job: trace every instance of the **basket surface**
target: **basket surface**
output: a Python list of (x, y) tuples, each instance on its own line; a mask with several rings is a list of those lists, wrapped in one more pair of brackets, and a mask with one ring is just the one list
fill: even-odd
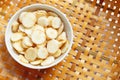
[[(120, 77), (120, 0), (69, 0), (0, 0), (0, 80), (120, 80), (119, 75)], [(16, 11), (23, 7), (31, 4), (35, 4), (36, 3), (47, 4), (53, 6), (57, 8), (67, 15), (67, 16), (71, 23), (73, 27), (74, 33), (74, 43), (71, 50), (68, 55), (62, 62), (55, 66), (51, 68), (43, 70), (34, 70), (26, 68), (20, 65), (12, 59), (7, 50), (5, 45), (4, 38), (5, 29), (10, 18)]]

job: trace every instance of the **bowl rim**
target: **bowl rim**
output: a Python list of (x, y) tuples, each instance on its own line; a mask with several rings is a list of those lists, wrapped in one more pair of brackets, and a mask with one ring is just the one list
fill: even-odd
[[(35, 69), (44, 69), (49, 68), (56, 65), (62, 61), (65, 57), (65, 55), (66, 57), (71, 49), (73, 42), (73, 31), (72, 26), (70, 22), (64, 13), (62, 12), (58, 9), (52, 6), (45, 4), (32, 4), (27, 6), (26, 6), (21, 9), (20, 9), (14, 14), (13, 15), (10, 19), (7, 26), (5, 34), (5, 43), (8, 51), (11, 56), (15, 61), (23, 66), (24, 66), (28, 68)], [(66, 17), (67, 23), (68, 24), (70, 28), (70, 31), (71, 35), (70, 33), (71, 37), (70, 44), (68, 49), (64, 54), (64, 56), (59, 59), (55, 62), (52, 63), (52, 64), (45, 66), (40, 67), (42, 66), (28, 66), (28, 65), (23, 63), (13, 55), (16, 53), (12, 53), (12, 52), (9, 46), (11, 45), (8, 45), (12, 43), (9, 43), (9, 38), (8, 40), (7, 36), (9, 32), (8, 33), (9, 29), (9, 26), (12, 26), (9, 24), (11, 24), (13, 19), (15, 19), (13, 18), (18, 16), (16, 15), (24, 11), (25, 10), (26, 10), (32, 7), (36, 7), (34, 6), (39, 6), (48, 7), (58, 12), (60, 13), (58, 14), (61, 14), (65, 19)]]

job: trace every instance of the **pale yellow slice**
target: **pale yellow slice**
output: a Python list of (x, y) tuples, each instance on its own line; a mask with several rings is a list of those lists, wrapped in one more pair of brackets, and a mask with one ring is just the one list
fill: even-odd
[(14, 42), (19, 40), (22, 39), (24, 34), (20, 32), (17, 32), (12, 34), (10, 39), (12, 39), (10, 40)]
[(49, 26), (52, 26), (52, 20), (55, 18), (52, 16), (48, 16)]
[(62, 53), (65, 53), (67, 50), (69, 46), (69, 41), (66, 41), (66, 42), (61, 49)]
[(53, 55), (55, 58), (60, 56), (61, 54), (62, 53), (60, 49)]
[(33, 43), (37, 44), (41, 44), (45, 42), (46, 40), (46, 36), (44, 32), (39, 30), (34, 30), (31, 35), (31, 40), (32, 38)]
[(54, 17), (52, 21), (52, 27), (56, 29), (58, 29), (60, 27), (61, 23), (61, 21), (59, 17)]
[(66, 41), (59, 41), (59, 48), (61, 48), (64, 44)]
[(53, 39), (53, 40), (48, 41), (47, 45), (47, 49), (50, 54), (54, 54), (59, 48), (59, 42), (58, 41)]
[(52, 12), (48, 12), (48, 15), (51, 16), (58, 17), (58, 15), (56, 13)]
[(49, 39), (55, 39), (56, 38), (58, 34), (57, 30), (56, 30), (52, 28), (47, 28), (46, 30), (46, 34)]
[(53, 56), (50, 56), (46, 58), (41, 64), (42, 66), (46, 66), (49, 65), (55, 61), (53, 60), (55, 60)]
[(15, 42), (12, 44), (14, 49), (19, 52), (23, 52), (24, 49), (21, 44), (21, 41), (16, 41), (18, 42)]
[(35, 25), (33, 28), (33, 30), (39, 30), (45, 32), (45, 31), (44, 27), (43, 27), (39, 25)]
[(58, 35), (62, 33), (64, 29), (64, 24), (62, 22), (62, 24), (58, 30)]
[(36, 15), (37, 21), (38, 19), (38, 18), (43, 16), (47, 16), (47, 12), (44, 10), (38, 10), (34, 12), (32, 12)]
[(12, 25), (12, 30), (13, 32), (17, 32), (17, 31), (19, 27), (19, 23), (16, 21), (14, 21)]
[(44, 60), (36, 60), (31, 62), (30, 63), (30, 64), (34, 65), (37, 66), (35, 65), (40, 65), (40, 63)]
[(19, 17), (19, 21), (22, 22), (22, 20), (27, 13), (28, 12), (22, 12)]
[(21, 32), (25, 32), (25, 28), (21, 23), (19, 26), (19, 29)]
[(48, 52), (46, 48), (44, 47), (40, 47), (38, 50), (38, 58), (44, 59), (48, 56)]
[(28, 61), (34, 61), (37, 57), (37, 52), (38, 52), (36, 48), (29, 48), (26, 50), (25, 57)]
[(28, 61), (26, 60), (28, 59), (24, 59), (26, 58), (22, 55), (18, 55), (20, 61), (27, 64), (30, 62)]
[(28, 48), (30, 46), (26, 46), (22, 41), (21, 44), (23, 48)]
[(57, 40), (62, 41), (66, 41), (67, 40), (66, 33), (67, 32), (63, 32), (58, 36)]
[(31, 28), (33, 25), (34, 27), (34, 25), (36, 22), (36, 17), (33, 13), (29, 12), (27, 13), (26, 14), (22, 19), (22, 21), (21, 21), (25, 28)]
[(24, 50), (23, 52), (18, 52), (21, 54), (25, 54)]
[(39, 25), (45, 27), (49, 25), (49, 23), (48, 18), (43, 16), (44, 17), (39, 17), (37, 22), (38, 24)]
[(26, 36), (26, 38), (25, 36), (22, 40), (22, 44), (26, 46), (32, 46), (33, 44), (33, 43), (30, 38)]

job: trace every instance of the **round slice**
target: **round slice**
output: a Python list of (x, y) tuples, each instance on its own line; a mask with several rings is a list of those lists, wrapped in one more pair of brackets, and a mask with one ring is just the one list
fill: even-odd
[(27, 13), (26, 13), (24, 17), (22, 19), (22, 21), (21, 21), (25, 28), (31, 28), (33, 25), (34, 27), (34, 25), (36, 22), (36, 17), (33, 13), (29, 12)]
[(44, 10), (38, 10), (34, 12), (36, 16), (37, 20), (39, 17), (46, 16), (47, 16), (47, 12)]
[(53, 39), (55, 39), (56, 38), (58, 33), (56, 32), (58, 31), (52, 28), (47, 28), (46, 30), (46, 34), (48, 38)]
[(62, 53), (65, 53), (67, 50), (69, 46), (69, 41), (66, 41), (66, 42), (61, 49)]
[(34, 65), (38, 65), (44, 60), (38, 60), (30, 62), (30, 64)]
[(61, 54), (61, 50), (60, 49), (53, 55), (55, 57), (59, 57)]
[(24, 44), (26, 46), (32, 46), (33, 44), (30, 38), (26, 36), (26, 38), (25, 36), (22, 40), (22, 44)]
[(19, 23), (16, 21), (14, 21), (12, 25), (12, 30), (13, 32), (17, 32), (17, 31), (19, 27)]
[(12, 44), (14, 49), (19, 52), (23, 52), (24, 49), (23, 48), (21, 44), (21, 41), (16, 41), (18, 42), (15, 42)]
[(33, 28), (29, 28), (31, 29), (25, 29), (25, 33), (29, 36), (32, 34)]
[(22, 33), (23, 32), (29, 36), (31, 35), (33, 28), (29, 28), (29, 29), (24, 27), (23, 25), (19, 25), (19, 29)]
[(39, 30), (44, 32), (45, 31), (43, 27), (39, 25), (35, 25), (33, 28), (33, 30)]
[(26, 50), (25, 57), (28, 61), (34, 61), (37, 57), (37, 49), (35, 48), (29, 48)]
[(62, 22), (62, 24), (58, 30), (58, 35), (62, 33), (64, 28), (64, 24)]
[(67, 40), (66, 33), (67, 32), (63, 32), (58, 36), (57, 40), (62, 41), (66, 41)]
[(49, 25), (49, 23), (48, 18), (44, 17), (40, 17), (39, 16), (38, 21), (37, 23), (41, 26), (45, 27)]
[(28, 59), (24, 59), (26, 58), (22, 55), (20, 55), (18, 56), (20, 61), (24, 63), (28, 63), (27, 64), (30, 62), (26, 60)]
[(58, 29), (60, 27), (61, 23), (61, 21), (59, 17), (54, 17), (54, 19), (52, 21), (52, 27), (56, 29)]
[(64, 44), (66, 41), (59, 41), (59, 48), (61, 48)]
[(41, 44), (45, 42), (46, 40), (46, 38), (45, 33), (39, 30), (34, 30), (31, 35), (31, 40), (32, 38), (33, 43), (37, 44)]
[(22, 12), (19, 17), (19, 21), (22, 22), (22, 20), (27, 13), (28, 12)]
[(49, 26), (52, 26), (52, 20), (55, 18), (53, 16), (49, 16), (48, 18), (49, 24)]
[(53, 56), (50, 56), (46, 58), (41, 64), (43, 66), (49, 65), (55, 61), (53, 60), (55, 60)]
[(21, 44), (23, 48), (28, 48), (28, 46), (27, 46), (22, 42)]
[(38, 58), (44, 59), (48, 56), (48, 52), (46, 48), (44, 47), (40, 47), (38, 50)]
[(23, 38), (23, 33), (17, 32), (15, 34), (14, 32), (11, 36), (11, 41), (15, 42), (16, 41), (17, 41)]
[(21, 32), (25, 32), (25, 27), (21, 24), (20, 26), (19, 24), (19, 29)]
[(53, 39), (53, 40), (48, 41), (47, 45), (47, 49), (50, 54), (54, 54), (59, 48), (59, 42), (58, 41)]
[(48, 12), (48, 15), (51, 16), (58, 17), (58, 15), (56, 13), (52, 12)]

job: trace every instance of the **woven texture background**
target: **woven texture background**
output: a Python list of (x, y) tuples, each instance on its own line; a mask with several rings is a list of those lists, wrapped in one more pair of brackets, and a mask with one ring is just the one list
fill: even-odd
[[(0, 0), (0, 80), (120, 80), (120, 28), (120, 0)], [(5, 29), (9, 20), (14, 13), (18, 10), (23, 7), (31, 4), (35, 4), (36, 3), (47, 4), (53, 6), (57, 8), (67, 15), (67, 16), (71, 23), (73, 27), (74, 33), (74, 43), (71, 50), (68, 55), (62, 62), (55, 66), (51, 68), (43, 70), (34, 70), (26, 68), (22, 66), (15, 62), (9, 54), (5, 46), (4, 37)]]

